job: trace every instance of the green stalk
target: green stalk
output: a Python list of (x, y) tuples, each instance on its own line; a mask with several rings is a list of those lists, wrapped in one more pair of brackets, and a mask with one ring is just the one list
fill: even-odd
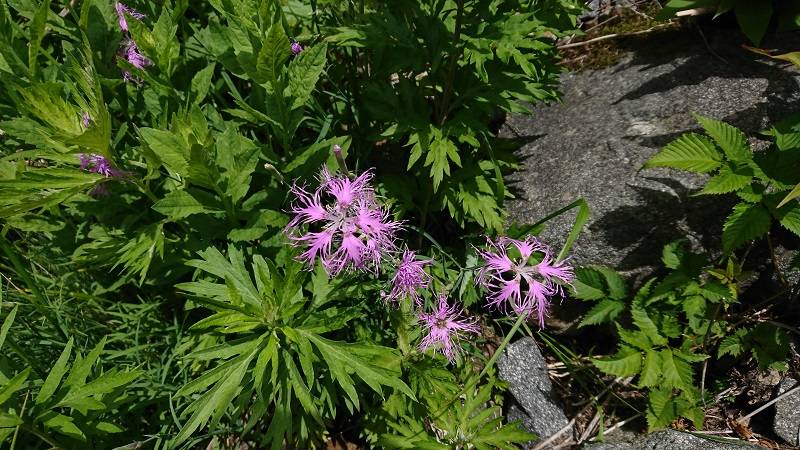
[(524, 322), (527, 316), (523, 315), (519, 315), (516, 321), (509, 332), (501, 343), (478, 376), (468, 383), (454, 396), (444, 405), (440, 411), (433, 415), (432, 420), (435, 420), (442, 416), (452, 404), (456, 402), (464, 393), (474, 388), (493, 366), (519, 329)]
[(32, 304), (42, 316), (46, 318), (55, 328), (64, 340), (67, 340), (67, 334), (60, 323), (47, 311), (45, 307), (48, 303), (42, 292), (38, 288), (28, 270), (22, 263), (11, 245), (4, 236), (0, 233), (0, 247), (9, 259), (14, 267), (17, 273), (23, 280), (33, 295), (30, 299)]

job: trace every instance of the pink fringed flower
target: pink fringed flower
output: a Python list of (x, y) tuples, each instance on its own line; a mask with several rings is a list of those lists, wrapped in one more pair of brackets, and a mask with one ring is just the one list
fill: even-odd
[(446, 295), (440, 294), (438, 298), (438, 302), (431, 314), (421, 312), (417, 318), (427, 333), (420, 343), (419, 348), (423, 352), (431, 348), (441, 353), (452, 363), (460, 351), (458, 342), (465, 333), (479, 333), (479, 327), (475, 318), (462, 318), (462, 309), (455, 305), (448, 304)]
[(415, 252), (407, 250), (403, 253), (401, 261), (392, 280), (392, 290), (386, 297), (387, 300), (396, 301), (406, 296), (413, 299), (418, 305), (420, 301), (418, 290), (427, 288), (431, 280), (431, 276), (423, 270), (425, 266), (431, 264), (431, 260), (417, 260)]
[(95, 154), (79, 154), (80, 168), (92, 173), (97, 173), (106, 177), (120, 177), (123, 173), (119, 170), (113, 167), (108, 159), (103, 156)]
[[(135, 68), (143, 70), (152, 63), (149, 59), (139, 52), (138, 46), (133, 40), (129, 40), (124, 46), (123, 55), (126, 60)], [(128, 71), (123, 71), (123, 78), (127, 81), (133, 81), (138, 82), (138, 80)]]
[(297, 55), (303, 51), (304, 50), (302, 46), (299, 42), (292, 42), (291, 45), (291, 51), (293, 55)]
[(128, 32), (128, 26), (126, 18), (125, 13), (138, 20), (144, 19), (145, 15), (123, 4), (118, 2), (115, 6), (116, 13), (118, 17), (118, 21), (121, 31)]
[(530, 236), (523, 240), (501, 237), (494, 241), (487, 239), (490, 250), (478, 252), (486, 264), (478, 271), (477, 283), (488, 291), (489, 306), (496, 307), (505, 312), (510, 310), (519, 315), (537, 315), (540, 327), (544, 328), (544, 319), (548, 313), (551, 297), (564, 295), (562, 285), (571, 283), (574, 277), (573, 269), (563, 261), (555, 262), (550, 248), (536, 238)]
[[(320, 185), (313, 193), (295, 185), (291, 189), (297, 200), (290, 211), (295, 215), (287, 225), (287, 234), (295, 245), (306, 249), (298, 258), (312, 267), (318, 257), (330, 276), (335, 276), (346, 269), (377, 271), (383, 256), (395, 249), (395, 233), (400, 227), (399, 222), (391, 221), (388, 211), (377, 202), (373, 188), (369, 185), (372, 175), (368, 171), (353, 179), (343, 175), (332, 175), (323, 167), (320, 176)], [(303, 235), (301, 228), (305, 225), (307, 229)]]

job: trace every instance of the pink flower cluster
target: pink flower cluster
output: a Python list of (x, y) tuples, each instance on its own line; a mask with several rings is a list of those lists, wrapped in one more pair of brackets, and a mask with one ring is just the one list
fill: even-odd
[[(426, 312), (421, 292), (431, 287), (433, 278), (425, 269), (434, 261), (419, 258), (414, 251), (398, 248), (396, 235), (402, 224), (391, 219), (389, 212), (379, 201), (371, 184), (372, 173), (367, 171), (356, 177), (350, 177), (341, 159), (342, 174), (331, 174), (326, 167), (320, 172), (318, 188), (312, 190), (295, 185), (290, 189), (296, 200), (290, 209), (293, 217), (287, 225), (286, 232), (293, 245), (303, 250), (297, 258), (311, 268), (319, 261), (331, 277), (346, 271), (357, 271), (377, 274), (383, 262), (394, 266), (390, 292), (382, 296), (393, 304), (408, 298), (417, 310), (417, 319), (425, 334), (419, 345), (420, 351), (433, 350), (442, 354), (452, 363), (460, 352), (459, 342), (466, 334), (479, 332), (477, 319), (464, 316), (462, 308), (455, 304), (450, 304), (445, 294), (435, 293), (435, 303), (430, 312)], [(487, 239), (487, 250), (478, 250), (484, 264), (477, 273), (476, 283), (487, 291), (487, 306), (525, 317), (536, 316), (542, 328), (552, 297), (563, 296), (563, 286), (572, 282), (574, 276), (572, 268), (563, 261), (556, 261), (550, 248), (536, 238), (515, 239), (500, 237), (495, 240)], [(338, 158), (342, 149), (334, 148)]]
[(563, 296), (563, 284), (570, 284), (574, 277), (572, 268), (563, 261), (555, 261), (550, 248), (535, 237), (528, 237), (522, 240), (501, 237), (495, 240), (487, 239), (488, 251), (478, 251), (485, 264), (478, 272), (477, 283), (488, 291), (488, 306), (519, 315), (530, 316), (534, 314), (538, 317), (540, 328), (544, 328), (544, 319), (548, 314), (551, 298), (555, 296)]
[(372, 174), (368, 171), (353, 179), (343, 175), (333, 175), (324, 167), (320, 174), (319, 187), (312, 192), (296, 185), (290, 189), (297, 199), (291, 210), (294, 216), (287, 226), (287, 233), (294, 245), (306, 248), (298, 258), (312, 267), (318, 258), (330, 276), (335, 276), (346, 270), (368, 271), (377, 273), (383, 258), (396, 250), (395, 234), (401, 227), (400, 223), (390, 219), (388, 210), (378, 203), (373, 189), (370, 184)]
[[(148, 58), (141, 54), (137, 45), (132, 38), (128, 37), (123, 40), (121, 50), (121, 54), (133, 67), (142, 70), (153, 63)], [(129, 31), (126, 15), (138, 20), (144, 19), (145, 15), (119, 2), (114, 6), (117, 14), (119, 26), (123, 33), (127, 33)], [(130, 73), (130, 71), (125, 70), (122, 72), (124, 81), (132, 81), (137, 83), (141, 81)]]

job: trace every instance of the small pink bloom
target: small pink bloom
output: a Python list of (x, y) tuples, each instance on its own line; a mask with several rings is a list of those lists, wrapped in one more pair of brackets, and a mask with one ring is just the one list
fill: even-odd
[(392, 280), (392, 290), (386, 297), (387, 300), (396, 301), (404, 297), (412, 298), (416, 304), (420, 304), (420, 299), (418, 290), (427, 288), (431, 280), (431, 276), (423, 270), (425, 266), (431, 264), (431, 260), (416, 260), (416, 254), (412, 251), (406, 250), (403, 254), (401, 261)]
[(90, 124), (91, 120), (90, 116), (88, 112), (83, 112), (82, 117), (82, 124), (84, 128), (88, 128)]
[(138, 20), (144, 19), (145, 15), (123, 4), (118, 2), (115, 6), (116, 14), (117, 12), (119, 26), (122, 31), (127, 32), (128, 30), (128, 26), (126, 18), (125, 13)]
[(342, 175), (333, 175), (324, 167), (320, 174), (320, 185), (313, 193), (296, 185), (289, 190), (297, 199), (291, 210), (293, 216), (285, 229), (294, 246), (306, 248), (298, 258), (312, 267), (318, 258), (330, 276), (335, 276), (345, 270), (377, 271), (384, 256), (395, 249), (395, 235), (400, 227), (400, 223), (391, 220), (388, 210), (378, 203), (373, 189), (369, 183), (372, 176), (368, 171), (353, 179)]
[(479, 333), (479, 328), (476, 318), (462, 318), (462, 309), (455, 305), (448, 305), (446, 294), (439, 294), (437, 304), (431, 314), (421, 312), (417, 318), (427, 333), (420, 343), (419, 348), (423, 352), (431, 348), (443, 354), (452, 364), (460, 352), (460, 347), (458, 343), (465, 333)]
[(79, 154), (80, 168), (91, 173), (97, 173), (106, 177), (113, 177), (115, 178), (123, 176), (123, 172), (113, 167), (110, 161), (103, 156), (95, 154)]
[[(489, 251), (477, 251), (484, 260), (485, 265), (479, 270), (476, 282), (488, 291), (488, 305), (506, 312), (511, 311), (515, 314), (528, 316), (537, 314), (540, 328), (544, 328), (544, 319), (548, 314), (551, 299), (556, 296), (563, 297), (563, 284), (570, 284), (574, 278), (573, 268), (563, 261), (555, 262), (550, 248), (536, 238), (530, 236), (523, 240), (501, 237), (494, 241), (487, 239)], [(539, 256), (535, 261), (530, 261), (533, 256)]]
[(304, 50), (301, 44), (297, 42), (292, 42), (291, 47), (291, 51), (293, 55), (297, 55), (300, 53)]

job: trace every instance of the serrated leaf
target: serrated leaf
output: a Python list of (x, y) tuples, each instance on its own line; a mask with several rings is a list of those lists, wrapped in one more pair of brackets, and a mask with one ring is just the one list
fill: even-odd
[(718, 359), (725, 355), (730, 355), (734, 357), (737, 357), (741, 355), (747, 347), (747, 338), (750, 330), (745, 328), (740, 328), (733, 333), (726, 336), (721, 340), (718, 349)]
[(142, 138), (161, 162), (169, 169), (175, 173), (184, 176), (188, 175), (189, 167), (190, 150), (182, 140), (171, 132), (149, 128), (141, 128), (140, 131)]
[(727, 123), (695, 114), (695, 118), (705, 130), (708, 135), (712, 137), (717, 144), (723, 151), (728, 159), (735, 162), (746, 161), (752, 158), (752, 151), (743, 132)]
[(191, 92), (194, 99), (193, 102), (199, 105), (207, 95), (212, 82), (213, 77), (216, 64), (213, 62), (201, 70), (194, 75), (191, 82)]
[(754, 204), (740, 203), (734, 206), (732, 214), (727, 219), (723, 227), (722, 241), (724, 252), (729, 253), (751, 240), (759, 238), (765, 235), (769, 230), (771, 222), (771, 217), (769, 213), (762, 205)]
[(579, 326), (582, 327), (589, 325), (594, 325), (612, 321), (625, 309), (625, 304), (619, 301), (610, 299), (604, 299), (596, 305), (588, 312), (585, 315)]
[(73, 338), (70, 338), (64, 349), (48, 374), (35, 399), (35, 404), (40, 404), (48, 400), (56, 391), (63, 377), (67, 370), (69, 358), (70, 357), (73, 345)]
[(740, 167), (730, 164), (722, 167), (717, 175), (713, 176), (706, 184), (696, 195), (702, 195), (723, 194), (732, 192), (743, 188), (750, 185), (753, 178), (753, 170), (745, 166)]
[(291, 54), (291, 49), (289, 40), (282, 26), (281, 22), (275, 22), (268, 30), (264, 41), (258, 55), (257, 64), (257, 72), (261, 80), (265, 80), (276, 84), (282, 72), (284, 62), (288, 59)]
[(678, 417), (677, 412), (677, 406), (674, 401), (671, 389), (657, 389), (650, 391), (648, 397), (648, 406), (646, 416), (649, 431), (651, 431), (665, 427)]
[(661, 369), (663, 377), (663, 386), (669, 388), (688, 389), (693, 386), (693, 380), (692, 371), (690, 365), (683, 360), (675, 357), (671, 349), (665, 349), (660, 351)]
[(631, 314), (633, 322), (638, 328), (642, 330), (649, 339), (656, 345), (664, 345), (667, 343), (667, 339), (661, 335), (660, 331), (656, 325), (645, 310), (638, 306), (633, 306), (631, 309)]
[(598, 270), (590, 267), (579, 267), (575, 269), (575, 278), (572, 284), (573, 292), (574, 297), (583, 300), (597, 300), (606, 297), (606, 293), (604, 291), (604, 287), (602, 275)]
[(327, 45), (325, 42), (306, 49), (301, 53), (290, 63), (288, 71), (288, 83), (287, 90), (289, 94), (293, 99), (291, 106), (292, 109), (298, 108), (304, 106), (310, 97), (324, 69), (326, 63)]
[(700, 173), (706, 173), (712, 171), (720, 166), (722, 162), (722, 157), (710, 139), (695, 133), (687, 133), (668, 144), (658, 153), (649, 159), (644, 166), (645, 168), (658, 167), (668, 167)]
[(636, 350), (623, 348), (615, 355), (609, 358), (603, 359), (593, 359), (592, 362), (598, 369), (605, 373), (620, 377), (626, 377), (635, 375), (640, 371), (642, 360), (641, 354)]
[(661, 376), (661, 368), (662, 364), (659, 352), (651, 350), (648, 350), (646, 353), (640, 376), (638, 383), (638, 387), (646, 387), (655, 386)]
[(791, 205), (787, 205), (773, 210), (773, 214), (780, 224), (780, 225), (797, 235), (800, 236), (800, 203), (795, 203)]

